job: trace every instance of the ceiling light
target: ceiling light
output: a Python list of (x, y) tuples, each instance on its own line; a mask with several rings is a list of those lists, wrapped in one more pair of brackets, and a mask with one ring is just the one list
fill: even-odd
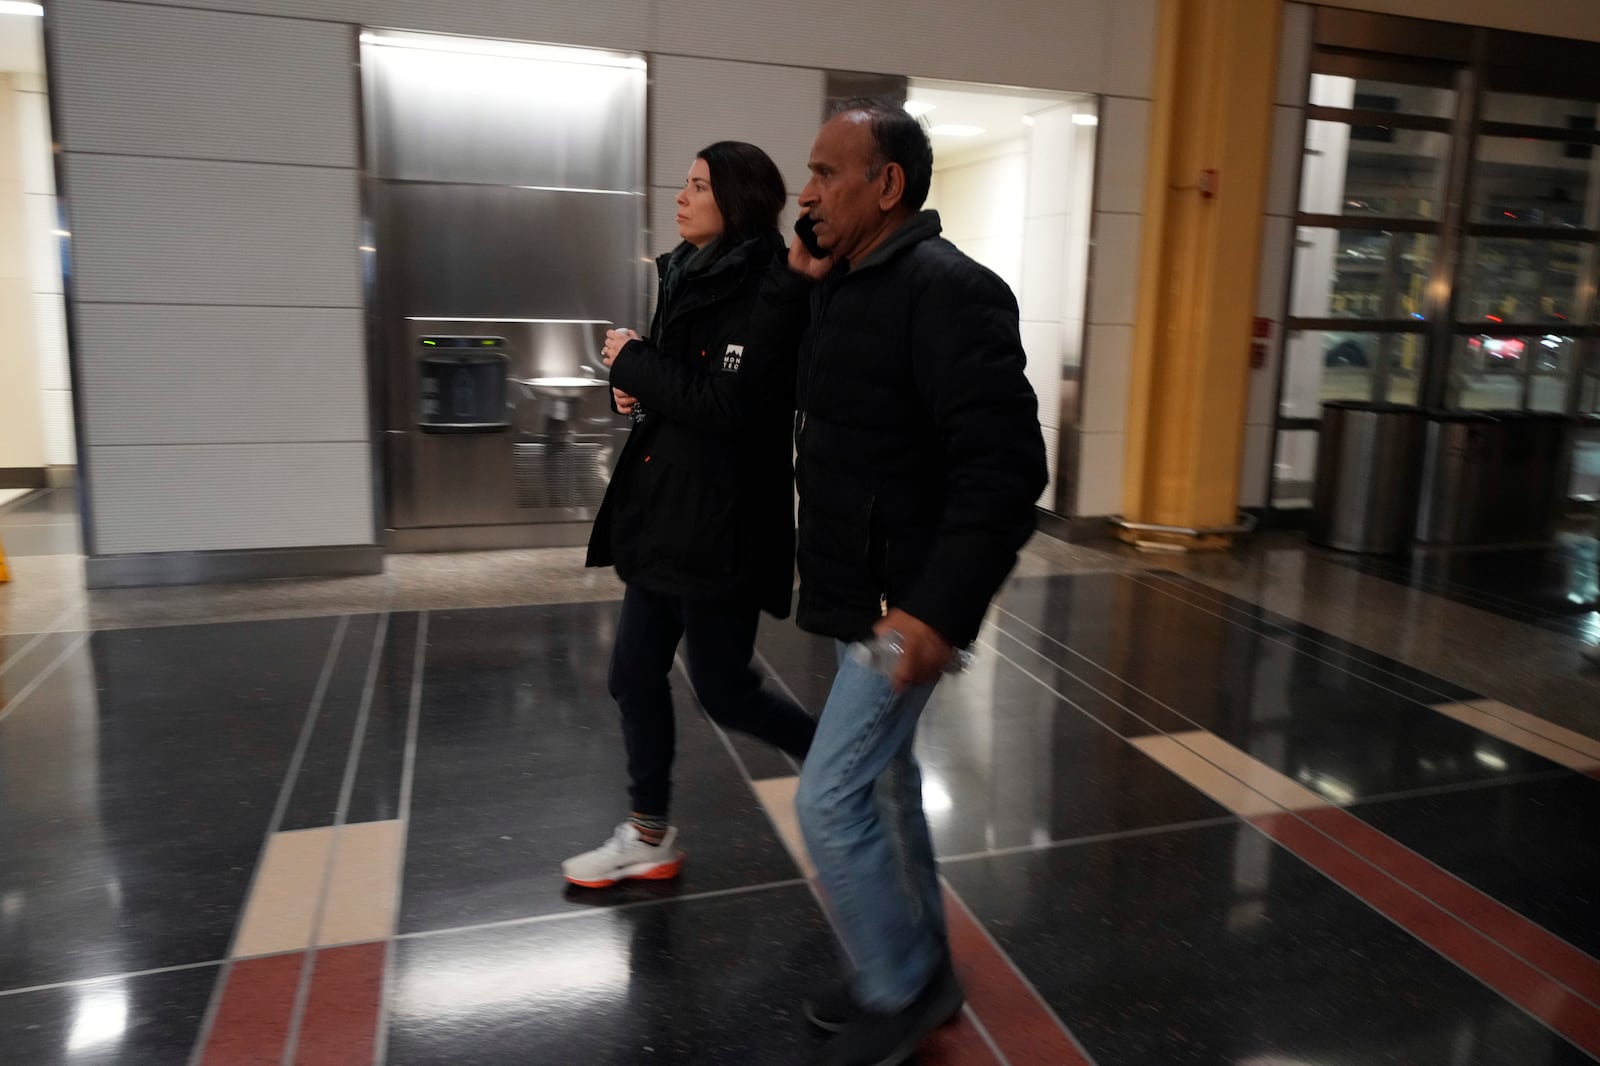
[(929, 132), (937, 136), (960, 137), (971, 137), (980, 135), (985, 132), (984, 128), (970, 125), (952, 124), (934, 125)]
[(43, 6), (37, 3), (17, 2), (10, 0), (3, 0), (0, 4), (0, 15), (6, 14), (42, 17), (44, 13)]
[(1078, 113), (1072, 116), (1073, 123), (1080, 126), (1093, 127), (1098, 125), (1098, 116), (1094, 114)]
[(911, 117), (920, 117), (936, 109), (936, 105), (928, 103), (924, 101), (912, 100), (908, 100), (904, 105), (904, 109)]
[(1033, 116), (1029, 115), (1023, 115), (1021, 121), (1024, 126), (1031, 127), (1035, 125), (1035, 120)]

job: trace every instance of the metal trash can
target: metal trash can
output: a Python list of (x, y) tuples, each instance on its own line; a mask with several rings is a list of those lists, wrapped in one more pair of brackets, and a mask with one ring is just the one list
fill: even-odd
[(1408, 548), (1415, 520), (1417, 493), (1426, 422), (1421, 409), (1401, 405), (1334, 400), (1323, 405), (1316, 478), (1308, 535), (1311, 542), (1346, 551), (1376, 554), (1397, 554)]
[(1571, 445), (1571, 421), (1563, 414), (1515, 411), (1435, 412), (1428, 415), (1420, 502), (1415, 537), (1422, 544), (1465, 546), (1538, 542), (1551, 539), (1565, 493), (1566, 454)]

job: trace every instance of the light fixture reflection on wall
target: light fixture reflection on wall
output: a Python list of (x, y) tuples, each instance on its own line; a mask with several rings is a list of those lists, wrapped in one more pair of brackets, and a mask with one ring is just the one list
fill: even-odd
[(0, 0), (0, 15), (16, 15), (38, 17), (42, 17), (44, 13), (43, 6), (37, 3), (19, 2), (12, 0)]
[(985, 132), (983, 127), (959, 124), (940, 124), (932, 127), (929, 131), (933, 136), (964, 137), (972, 137), (980, 135)]
[(1082, 113), (1077, 113), (1072, 116), (1073, 123), (1080, 126), (1093, 127), (1098, 125), (1098, 116), (1094, 114)]
[(936, 105), (931, 104), (924, 101), (914, 100), (907, 100), (904, 106), (904, 110), (913, 117), (921, 117), (932, 111), (937, 109)]
[(641, 57), (598, 50), (498, 40), (457, 38), (445, 36), (387, 34), (368, 31), (360, 34), (360, 43), (387, 47), (488, 56), (504, 56), (518, 58), (532, 58), (558, 62), (621, 67), (640, 70), (647, 69), (647, 62)]

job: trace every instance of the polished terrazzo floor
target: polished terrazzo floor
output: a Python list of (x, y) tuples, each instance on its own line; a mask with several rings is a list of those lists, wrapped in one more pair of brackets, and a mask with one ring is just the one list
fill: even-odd
[[(64, 589), (47, 609), (36, 585), (71, 572), (69, 556), (19, 556), (0, 608), (0, 1064), (801, 1063), (822, 1044), (799, 1016), (799, 998), (838, 967), (789, 808), (796, 769), (785, 757), (716, 730), (696, 711), (680, 674), (679, 822), (690, 857), (681, 880), (592, 893), (563, 886), (558, 859), (600, 841), (623, 811), (621, 734), (603, 684), (618, 587), (564, 551), (399, 559), (382, 578), (92, 594)], [(1600, 1060), (1600, 676), (1576, 657), (1583, 636), (1346, 564), (1281, 537), (1228, 557), (1169, 559), (1037, 540), (991, 612), (974, 668), (936, 693), (918, 743), (968, 1010), (918, 1058), (932, 1064), (1545, 1066)], [(786, 623), (764, 622), (758, 648), (771, 682), (818, 708), (831, 675), (832, 649)]]

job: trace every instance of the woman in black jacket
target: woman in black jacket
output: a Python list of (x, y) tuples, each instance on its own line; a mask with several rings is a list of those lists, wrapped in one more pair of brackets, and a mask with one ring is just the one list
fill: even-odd
[(681, 245), (659, 259), (660, 293), (648, 340), (628, 330), (609, 330), (604, 353), (617, 409), (636, 423), (617, 462), (590, 539), (588, 566), (614, 565), (626, 585), (608, 676), (609, 689), (621, 709), (633, 811), (603, 846), (562, 863), (568, 882), (601, 888), (629, 878), (664, 879), (678, 875), (682, 857), (668, 814), (675, 731), (668, 676), (681, 638), (694, 691), (712, 720), (763, 739), (799, 759), (809, 750), (815, 721), (792, 701), (764, 688), (751, 663), (760, 610), (781, 618), (789, 614), (793, 581), (793, 479), (789, 433), (793, 407), (796, 334), (776, 326), (776, 316), (762, 313), (764, 281), (787, 252), (776, 225), (787, 196), (781, 173), (765, 153), (749, 143), (723, 141), (700, 151), (676, 200)]

